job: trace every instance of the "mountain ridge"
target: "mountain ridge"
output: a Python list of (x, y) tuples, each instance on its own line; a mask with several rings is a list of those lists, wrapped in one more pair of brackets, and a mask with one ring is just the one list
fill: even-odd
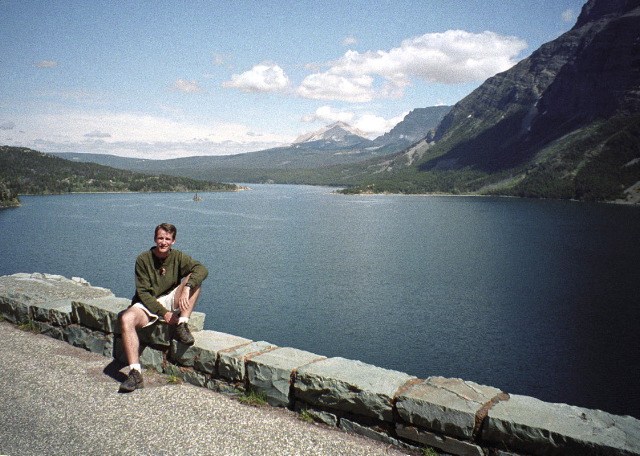
[[(168, 174), (216, 181), (257, 183), (262, 182), (303, 183), (331, 185), (350, 185), (354, 183), (347, 178), (349, 174), (334, 170), (335, 166), (348, 166), (397, 153), (403, 150), (412, 143), (414, 138), (422, 138), (439, 122), (450, 107), (437, 107), (418, 108), (412, 111), (388, 133), (373, 140), (350, 134), (356, 130), (346, 124), (334, 123), (300, 136), (305, 141), (270, 149), (227, 156), (198, 156), (161, 160), (122, 157), (110, 155), (74, 153), (53, 153), (52, 155), (76, 161), (86, 161), (133, 171), (160, 174)], [(335, 126), (347, 125), (343, 132), (348, 141), (332, 141), (330, 136), (314, 138), (314, 134), (325, 133)]]
[(350, 143), (355, 140), (354, 144), (358, 144), (359, 142), (368, 141), (368, 139), (365, 133), (350, 125), (342, 121), (338, 121), (314, 131), (301, 135), (293, 141), (292, 145), (304, 143), (313, 143), (321, 141), (340, 143)]
[(589, 0), (584, 6), (576, 26), (558, 38), (543, 45), (510, 69), (492, 77), (455, 105), (429, 137), (410, 149), (415, 159), (410, 163), (402, 154), (390, 162), (373, 164), (372, 169), (387, 171), (382, 179), (372, 176), (363, 186), (349, 191), (417, 193), (444, 192), (470, 194), (491, 194), (603, 201), (638, 198), (630, 193), (640, 178), (640, 167), (635, 159), (640, 157), (639, 119), (640, 107), (640, 43), (636, 32), (640, 27), (640, 2), (619, 0), (609, 3), (603, 0)]

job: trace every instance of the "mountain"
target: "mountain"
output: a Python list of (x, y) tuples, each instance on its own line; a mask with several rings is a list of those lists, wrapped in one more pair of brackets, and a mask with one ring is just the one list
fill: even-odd
[[(351, 191), (437, 192), (503, 194), (507, 195), (595, 200), (635, 199), (640, 178), (640, 42), (637, 31), (640, 27), (640, 0), (588, 0), (575, 26), (557, 39), (545, 44), (512, 68), (491, 78), (454, 106), (429, 136), (393, 159), (369, 166), (370, 178), (366, 185)], [(376, 179), (382, 169), (386, 171), (384, 179)]]
[(148, 192), (209, 191), (231, 191), (240, 189), (237, 185), (206, 182), (180, 177), (163, 175), (155, 176), (107, 167), (93, 163), (78, 163), (25, 148), (0, 146), (0, 187), (2, 200), (17, 202), (15, 198), (16, 194), (49, 194), (75, 192)]
[(302, 135), (289, 145), (271, 149), (227, 156), (200, 156), (163, 160), (155, 160), (121, 157), (110, 155), (82, 153), (54, 153), (55, 156), (78, 162), (91, 162), (122, 169), (153, 174), (167, 174), (213, 181), (250, 182), (271, 182), (305, 184), (342, 185), (353, 185), (359, 183), (358, 179), (353, 179), (348, 167), (345, 172), (340, 167), (351, 166), (397, 153), (404, 149), (418, 138), (423, 138), (444, 116), (451, 107), (418, 108), (410, 113), (390, 132), (372, 141), (366, 138), (362, 132), (342, 122), (337, 122), (315, 131)]
[(418, 108), (414, 109), (399, 123), (390, 131), (372, 141), (375, 145), (404, 144), (405, 147), (413, 144), (426, 137), (431, 130), (437, 127), (440, 122), (451, 110), (451, 106), (434, 106), (436, 107)]
[(315, 131), (301, 135), (293, 143), (293, 145), (303, 144), (308, 147), (315, 148), (321, 150), (329, 150), (350, 148), (356, 146), (365, 147), (371, 143), (366, 134), (355, 128), (343, 122), (339, 121)]
[(119, 169), (143, 172), (147, 166), (147, 162), (157, 162), (161, 160), (135, 158), (118, 156), (107, 154), (79, 153), (56, 153), (54, 152), (49, 154), (63, 159), (79, 163), (95, 163), (101, 165)]

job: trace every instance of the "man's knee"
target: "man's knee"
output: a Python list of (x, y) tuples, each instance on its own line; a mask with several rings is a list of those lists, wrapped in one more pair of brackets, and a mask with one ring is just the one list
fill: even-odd
[(135, 328), (137, 323), (137, 315), (134, 307), (130, 307), (120, 315), (120, 320), (121, 326), (123, 330)]

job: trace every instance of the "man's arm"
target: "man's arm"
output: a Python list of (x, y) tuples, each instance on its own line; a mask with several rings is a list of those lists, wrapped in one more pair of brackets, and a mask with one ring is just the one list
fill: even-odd
[(197, 288), (201, 286), (202, 282), (208, 277), (208, 269), (203, 264), (198, 261), (193, 259), (188, 255), (183, 253), (182, 255), (180, 267), (180, 273), (181, 277), (185, 277), (190, 274), (188, 282), (193, 288)]

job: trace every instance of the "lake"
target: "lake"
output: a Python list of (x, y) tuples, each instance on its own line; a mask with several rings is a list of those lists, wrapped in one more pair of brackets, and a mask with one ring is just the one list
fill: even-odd
[(0, 210), (1, 243), (0, 275), (22, 272), (38, 272), (83, 277), (93, 285), (110, 288), (117, 296), (131, 298), (134, 290), (133, 275), (135, 256), (153, 245), (153, 228), (165, 220), (178, 226), (176, 247), (204, 263), (210, 270), (197, 310), (207, 313), (205, 328), (330, 356), (340, 356), (415, 375), (455, 377), (501, 388), (505, 392), (533, 396), (549, 402), (560, 402), (640, 417), (640, 396), (637, 391), (640, 356), (638, 329), (640, 318), (640, 208), (611, 205), (509, 198), (397, 196), (386, 195), (342, 196), (322, 187), (250, 184), (252, 191), (201, 194), (203, 201), (193, 202), (191, 194), (82, 194), (22, 197), (23, 208)]

